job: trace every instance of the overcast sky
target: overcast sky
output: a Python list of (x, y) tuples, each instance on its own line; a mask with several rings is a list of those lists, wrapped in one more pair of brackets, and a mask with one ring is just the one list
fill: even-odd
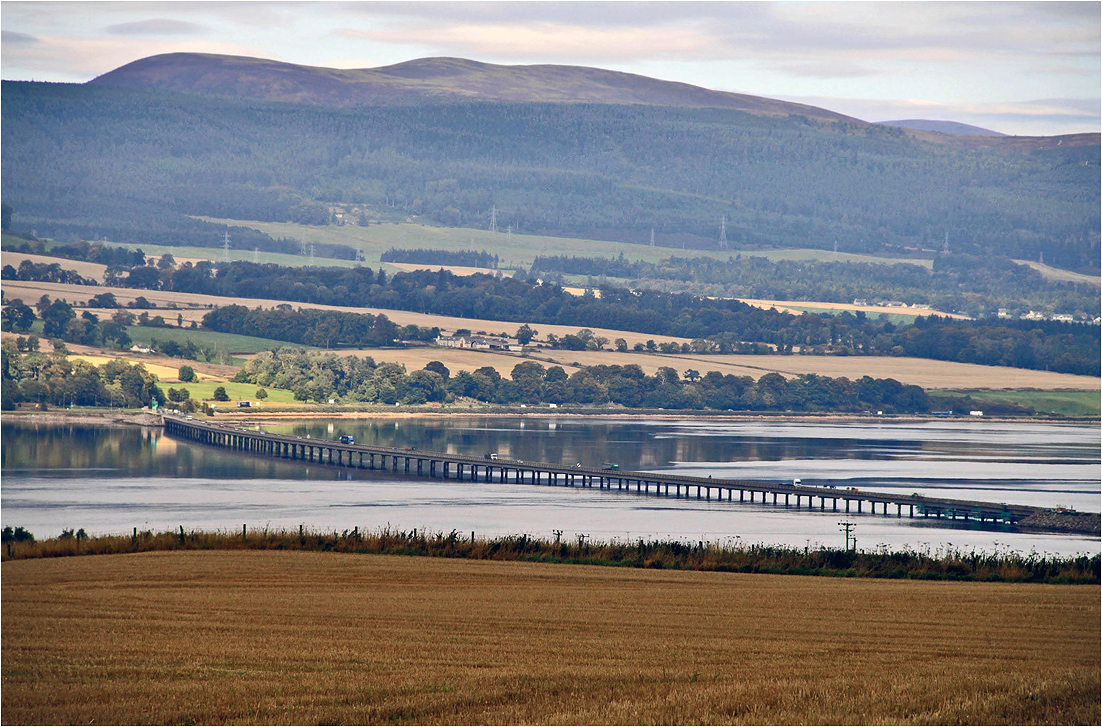
[(429, 56), (451, 56), (503, 64), (549, 63), (596, 66), (723, 90), (809, 103), (870, 121), (916, 118), (953, 120), (1013, 134), (1042, 135), (1100, 131), (1102, 2), (646, 2), (59, 2), (4, 2), (0, 3), (0, 75), (9, 80), (83, 82), (133, 60), (161, 53), (185, 51), (245, 55), (315, 66), (367, 68)]

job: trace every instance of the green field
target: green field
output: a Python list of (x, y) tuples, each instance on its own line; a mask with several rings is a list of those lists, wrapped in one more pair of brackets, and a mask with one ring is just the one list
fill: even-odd
[[(211, 222), (254, 229), (274, 237), (314, 243), (342, 245), (362, 249), (365, 259), (363, 263), (374, 267), (380, 264), (379, 255), (391, 248), (424, 248), (454, 251), (469, 250), (484, 251), (500, 256), (503, 271), (522, 266), (529, 269), (535, 257), (559, 255), (594, 257), (615, 257), (622, 253), (629, 259), (656, 262), (672, 256), (727, 258), (738, 254), (764, 257), (774, 260), (804, 260), (865, 262), (889, 264), (904, 262), (931, 267), (933, 260), (887, 258), (810, 249), (790, 249), (761, 251), (723, 250), (697, 250), (595, 240), (555, 237), (462, 228), (450, 228), (412, 223), (385, 223), (368, 226), (313, 226), (288, 223), (275, 223), (202, 218)], [(231, 258), (252, 260), (253, 252), (231, 250)], [(289, 264), (304, 264), (302, 256), (272, 256), (293, 260)], [(324, 264), (355, 266), (354, 262), (326, 260)], [(221, 250), (204, 249), (204, 256), (221, 256)], [(155, 248), (143, 245), (143, 250), (149, 252)], [(175, 249), (163, 248), (176, 255)], [(263, 261), (265, 252), (258, 255)]]
[[(218, 407), (236, 408), (236, 401), (258, 401), (256, 395), (257, 389), (264, 388), (268, 393), (268, 397), (262, 401), (268, 403), (290, 403), (295, 402), (292, 391), (266, 387), (261, 387), (253, 383), (243, 383), (209, 381), (191, 382), (176, 384), (160, 384), (167, 394), (167, 388), (185, 388), (189, 393), (191, 398), (200, 401), (212, 401), (215, 388), (224, 387), (230, 400), (226, 403), (218, 403)], [(172, 406), (171, 402), (167, 402), (166, 406)]]
[(216, 351), (237, 354), (249, 355), (282, 347), (292, 347), (314, 350), (314, 347), (270, 339), (218, 332), (202, 329), (178, 328), (160, 328), (136, 326), (131, 326), (126, 328), (134, 344), (149, 345), (154, 338), (160, 341), (172, 341), (182, 345), (188, 340), (192, 341), (196, 346), (212, 348)]
[(942, 392), (948, 394), (969, 395), (975, 402), (1011, 403), (1034, 410), (1037, 414), (1047, 414), (1076, 417), (1098, 417), (1102, 412), (1102, 403), (1099, 392), (1081, 391), (1045, 391), (1027, 390), (1005, 391), (970, 391), (963, 390)]

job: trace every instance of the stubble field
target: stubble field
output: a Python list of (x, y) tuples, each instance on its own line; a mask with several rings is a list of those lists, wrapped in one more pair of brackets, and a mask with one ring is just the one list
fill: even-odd
[(212, 551), (8, 561), (3, 566), (3, 723), (55, 723), (696, 723), (878, 723), (1097, 724), (1099, 720), (1099, 588), (1088, 587), (834, 579), (300, 552)]

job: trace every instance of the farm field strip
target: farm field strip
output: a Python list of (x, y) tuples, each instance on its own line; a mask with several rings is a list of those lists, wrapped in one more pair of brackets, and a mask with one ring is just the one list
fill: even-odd
[(964, 320), (969, 320), (968, 316), (943, 312), (935, 310), (920, 310), (867, 305), (861, 306), (851, 304), (816, 301), (785, 301), (761, 299), (737, 298), (742, 302), (762, 309), (776, 308), (783, 312), (788, 312), (798, 315), (806, 311), (817, 312), (848, 311), (852, 312), (861, 311), (877, 315), (884, 314), (912, 319), (919, 316), (936, 315)]
[[(529, 356), (433, 347), (418, 347), (403, 349), (338, 350), (339, 355), (369, 355), (380, 361), (404, 363), (408, 370), (423, 368), (428, 361), (439, 360), (454, 371), (490, 366), (507, 375), (521, 360), (535, 360), (545, 365), (575, 366), (639, 364), (649, 375), (664, 366), (672, 366), (681, 372), (688, 368), (756, 377), (773, 372), (791, 376), (807, 373), (855, 379), (867, 374), (875, 378), (889, 378), (930, 389), (1028, 389), (1100, 391), (1102, 380), (1093, 377), (1033, 370), (900, 357), (729, 355), (654, 354), (633, 352), (538, 349)], [(259, 306), (271, 308), (287, 301), (214, 296), (104, 287), (91, 288), (53, 283), (5, 281), (6, 295), (36, 301), (43, 293), (72, 303), (86, 301), (93, 293), (112, 292), (123, 305), (141, 295), (157, 306), (193, 306), (204, 313), (208, 306), (237, 304), (252, 308)], [(399, 325), (435, 326), (448, 333), (462, 328), (493, 333), (512, 333), (520, 323), (459, 318), (392, 310), (293, 303), (295, 307), (382, 314)], [(650, 340), (688, 343), (688, 339), (595, 328), (593, 332), (612, 341), (622, 337), (630, 347)], [(552, 333), (560, 337), (579, 330), (573, 326), (534, 324), (542, 338)], [(147, 330), (186, 336), (187, 330), (169, 328)]]
[[(438, 327), (445, 331), (454, 331), (458, 329), (484, 330), (492, 334), (515, 332), (521, 323), (455, 317), (395, 310), (347, 306), (335, 306), (268, 299), (225, 297), (207, 295), (98, 286), (94, 288), (63, 284), (26, 281), (5, 281), (5, 292), (10, 299), (22, 297), (25, 301), (35, 301), (43, 294), (63, 299), (71, 304), (87, 301), (92, 295), (111, 291), (123, 306), (141, 295), (160, 309), (172, 305), (204, 308), (237, 304), (251, 308), (261, 306), (269, 309), (279, 305), (291, 304), (294, 308), (311, 308), (377, 315), (381, 314), (399, 325), (415, 324), (424, 327)], [(651, 339), (653, 335), (599, 328), (591, 328), (595, 335), (612, 339), (622, 337), (631, 345)], [(552, 333), (558, 336), (576, 333), (581, 326), (533, 324), (537, 326), (542, 337)], [(659, 336), (660, 340), (688, 343), (690, 339), (671, 336)], [(159, 310), (155, 314), (165, 314)]]
[(11, 561), (3, 563), (2, 716), (4, 723), (353, 723), (788, 724), (935, 723), (1010, 724), (1099, 723), (1099, 587), (818, 578), (284, 551), (178, 552)]
[(1039, 272), (1045, 279), (1077, 283), (1084, 283), (1098, 287), (1102, 285), (1102, 278), (1057, 268), (1035, 261), (1015, 260), (1014, 262), (1027, 266)]
[(720, 259), (742, 255), (765, 257), (774, 260), (849, 261), (887, 264), (906, 263), (932, 267), (932, 259), (891, 258), (814, 249), (744, 250), (706, 250), (675, 247), (651, 247), (640, 240), (640, 244), (525, 234), (515, 231), (511, 234), (466, 228), (448, 228), (416, 223), (383, 223), (366, 226), (313, 226), (290, 223), (273, 223), (210, 218), (202, 217), (207, 221), (257, 230), (277, 239), (282, 237), (316, 243), (340, 244), (362, 249), (370, 262), (376, 263), (380, 254), (391, 248), (428, 248), (454, 251), (467, 250), (485, 251), (500, 256), (504, 269), (514, 264), (530, 267), (537, 256), (617, 257), (621, 253), (630, 259), (656, 262), (669, 257), (708, 257)]

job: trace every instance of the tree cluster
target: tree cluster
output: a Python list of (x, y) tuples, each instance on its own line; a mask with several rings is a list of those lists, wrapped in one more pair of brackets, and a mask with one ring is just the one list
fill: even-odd
[(774, 373), (757, 379), (689, 369), (682, 373), (671, 367), (662, 367), (651, 377), (637, 365), (589, 366), (568, 374), (562, 366), (546, 367), (530, 360), (515, 365), (508, 379), (489, 366), (452, 375), (440, 362), (430, 362), (424, 369), (408, 372), (402, 364), (376, 363), (374, 359), (282, 349), (257, 355), (240, 370), (234, 381), (292, 390), (297, 399), (324, 402), (334, 398), (342, 401), (418, 404), (466, 399), (507, 405), (526, 404), (612, 404), (630, 408), (771, 411), (860, 411), (873, 409), (894, 412), (928, 412), (930, 400), (920, 387), (903, 385), (894, 380), (863, 377), (857, 381), (806, 374), (790, 379)]
[(202, 323), (204, 328), (221, 332), (255, 336), (325, 348), (376, 347), (398, 346), (403, 341), (431, 341), (441, 334), (438, 328), (425, 328), (414, 325), (399, 327), (383, 315), (362, 314), (316, 309), (291, 310), (291, 306), (285, 304), (269, 310), (261, 308), (251, 309), (239, 305), (221, 306), (204, 315)]
[(5, 237), (3, 249), (7, 251), (56, 257), (72, 260), (96, 263), (111, 266), (132, 267), (146, 264), (146, 258), (142, 250), (118, 246), (110, 246), (103, 243), (81, 240), (70, 243), (51, 243), (45, 240), (31, 237), (13, 238)]
[(81, 285), (97, 285), (96, 281), (85, 279), (73, 270), (64, 270), (59, 263), (36, 263), (24, 258), (17, 269), (10, 265), (5, 265), (0, 271), (0, 279), (59, 283)]
[(0, 374), (3, 383), (1, 409), (10, 410), (19, 402), (29, 402), (41, 405), (68, 406), (102, 406), (136, 408), (148, 405), (155, 399), (160, 403), (166, 400), (157, 383), (157, 377), (146, 371), (142, 364), (132, 365), (124, 359), (116, 359), (97, 367), (81, 359), (69, 360), (60, 350), (50, 354), (39, 352), (22, 354), (11, 341), (5, 341), (0, 348), (2, 355)]
[(129, 347), (132, 340), (126, 328), (134, 323), (134, 315), (120, 310), (111, 319), (105, 320), (87, 310), (78, 317), (72, 306), (62, 299), (50, 300), (49, 296), (43, 294), (33, 309), (20, 299), (13, 299), (6, 304), (2, 314), (2, 329), (16, 332), (29, 330), (39, 317), (43, 322), (42, 335), (46, 338), (92, 346), (100, 346), (122, 349)]

